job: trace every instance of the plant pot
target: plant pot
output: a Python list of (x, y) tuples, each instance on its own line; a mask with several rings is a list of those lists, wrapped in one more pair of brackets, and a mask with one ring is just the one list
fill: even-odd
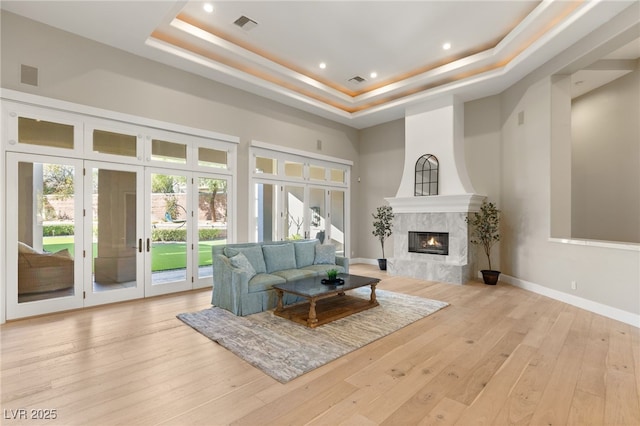
[(327, 285), (342, 285), (344, 284), (344, 280), (340, 278), (331, 279), (327, 278), (328, 279), (322, 279), (321, 282), (322, 284)]
[(379, 269), (382, 270), (387, 270), (387, 259), (377, 259), (378, 261)]
[(500, 271), (490, 270), (481, 270), (481, 271), (483, 278), (484, 283), (488, 285), (496, 285), (498, 281), (498, 278), (501, 272)]

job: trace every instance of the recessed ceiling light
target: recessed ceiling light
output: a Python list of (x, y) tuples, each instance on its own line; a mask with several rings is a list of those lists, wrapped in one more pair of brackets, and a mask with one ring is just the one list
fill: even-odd
[(325, 69), (327, 65), (325, 64), (327, 63), (321, 62), (319, 65), (319, 66), (321, 69)]
[(375, 72), (371, 72), (370, 75), (371, 78), (375, 78), (377, 77), (377, 73)]
[(212, 13), (214, 9), (212, 4), (210, 3), (206, 3), (203, 5), (203, 9), (208, 13)]
[(451, 47), (451, 43), (447, 42), (448, 43), (444, 43), (442, 47), (445, 50), (449, 50)]

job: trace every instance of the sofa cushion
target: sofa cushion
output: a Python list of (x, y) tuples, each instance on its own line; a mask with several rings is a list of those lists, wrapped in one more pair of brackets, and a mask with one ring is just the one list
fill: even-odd
[(278, 284), (282, 284), (286, 282), (284, 278), (274, 275), (264, 273), (260, 273), (251, 278), (248, 283), (248, 292), (253, 293), (266, 291), (271, 289), (273, 285)]
[(229, 259), (230, 263), (236, 268), (240, 269), (249, 274), (249, 279), (256, 275), (256, 271), (247, 258), (242, 252), (240, 252), (234, 256)]
[(318, 265), (325, 264), (335, 265), (335, 246), (329, 244), (325, 245), (318, 244), (315, 248), (315, 255), (314, 264)]
[(346, 273), (345, 268), (339, 265), (323, 264), (319, 265), (312, 265), (302, 268), (302, 270), (307, 270), (316, 272), (319, 275), (324, 276), (328, 270), (334, 269), (338, 271), (338, 273)]
[(243, 253), (253, 267), (256, 273), (266, 273), (267, 271), (265, 263), (261, 246), (256, 244), (256, 245), (248, 247), (240, 247), (234, 248), (226, 247), (224, 250), (225, 255), (230, 258), (233, 257), (239, 253)]
[(296, 269), (296, 261), (294, 248), (292, 243), (285, 243), (287, 244), (269, 245), (264, 245), (262, 249), (266, 266), (266, 272), (271, 273), (275, 271), (279, 271), (289, 269)]
[(305, 269), (287, 269), (289, 270), (284, 270), (273, 272), (273, 275), (276, 275), (288, 281), (310, 277), (314, 277), (318, 274), (314, 271)]
[(296, 268), (302, 268), (313, 264), (315, 257), (315, 246), (320, 242), (317, 240), (311, 240), (307, 241), (293, 242), (295, 252)]

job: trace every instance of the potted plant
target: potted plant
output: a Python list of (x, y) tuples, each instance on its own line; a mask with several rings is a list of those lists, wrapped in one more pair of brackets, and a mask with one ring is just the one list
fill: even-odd
[(322, 284), (331, 285), (340, 285), (344, 284), (344, 280), (340, 278), (338, 278), (338, 270), (336, 269), (331, 269), (326, 271), (326, 275), (327, 277), (328, 278), (320, 280)]
[(380, 270), (387, 270), (387, 261), (384, 252), (384, 242), (392, 233), (391, 227), (394, 216), (391, 206), (381, 206), (377, 208), (376, 213), (372, 215), (374, 219), (373, 226), (374, 228), (372, 234), (378, 238), (381, 244), (382, 252), (382, 258), (378, 259), (378, 262)]
[(466, 218), (467, 223), (472, 226), (470, 243), (480, 245), (487, 257), (489, 270), (481, 270), (485, 284), (494, 285), (497, 283), (500, 272), (492, 269), (490, 252), (494, 244), (500, 241), (500, 234), (499, 230), (500, 218), (500, 210), (497, 209), (494, 203), (484, 201), (481, 206), (480, 211)]
[(335, 280), (337, 277), (338, 271), (335, 269), (331, 269), (326, 272), (328, 280)]

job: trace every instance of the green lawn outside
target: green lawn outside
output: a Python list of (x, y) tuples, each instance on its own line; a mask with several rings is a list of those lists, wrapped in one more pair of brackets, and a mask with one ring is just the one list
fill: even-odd
[[(186, 244), (182, 242), (170, 243), (152, 243), (152, 272), (176, 269), (182, 269), (186, 267)], [(74, 252), (73, 236), (62, 236), (58, 237), (44, 237), (43, 242), (44, 249), (50, 252), (56, 252), (67, 248), (73, 256)], [(222, 240), (206, 241), (199, 243), (199, 266), (208, 266), (212, 264), (211, 246), (216, 245), (226, 244), (226, 239)], [(93, 243), (94, 258), (97, 252), (97, 244)]]

